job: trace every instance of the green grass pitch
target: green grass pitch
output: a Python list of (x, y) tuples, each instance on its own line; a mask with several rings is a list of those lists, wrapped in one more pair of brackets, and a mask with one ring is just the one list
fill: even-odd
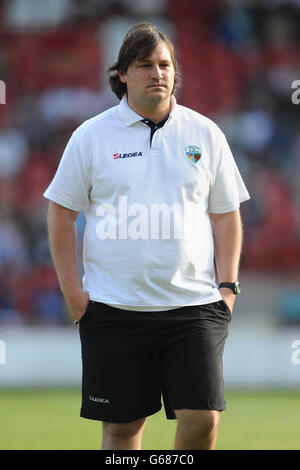
[[(80, 390), (0, 390), (0, 450), (92, 450), (101, 448), (101, 423), (79, 417), (80, 401)], [(228, 409), (222, 415), (217, 444), (217, 449), (234, 450), (300, 450), (299, 424), (300, 420), (300, 394), (298, 390), (290, 391), (270, 390), (268, 391), (227, 391), (226, 396)], [(143, 449), (158, 450), (163, 449), (167, 450), (172, 449), (176, 426), (176, 421), (166, 420), (163, 407), (160, 412), (148, 418), (143, 440)]]

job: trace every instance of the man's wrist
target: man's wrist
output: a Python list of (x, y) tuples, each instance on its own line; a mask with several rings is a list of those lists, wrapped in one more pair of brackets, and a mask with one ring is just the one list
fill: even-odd
[(62, 293), (65, 299), (71, 299), (79, 295), (82, 295), (83, 291), (84, 292), (82, 287), (80, 286), (74, 286), (70, 287), (62, 289)]
[(234, 295), (238, 295), (240, 292), (240, 283), (237, 281), (233, 281), (235, 282), (221, 282), (219, 285), (219, 289), (227, 289), (231, 290), (231, 291)]
[(223, 287), (219, 288), (219, 291), (222, 292), (227, 295), (231, 295), (230, 294), (234, 296), (236, 295), (232, 290), (231, 288), (226, 287)]

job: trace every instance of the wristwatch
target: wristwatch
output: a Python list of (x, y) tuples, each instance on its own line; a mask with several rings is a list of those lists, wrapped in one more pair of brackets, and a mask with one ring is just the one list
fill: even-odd
[(238, 295), (241, 291), (240, 287), (240, 283), (237, 281), (233, 282), (222, 282), (219, 284), (219, 288), (226, 287), (231, 289), (235, 295)]

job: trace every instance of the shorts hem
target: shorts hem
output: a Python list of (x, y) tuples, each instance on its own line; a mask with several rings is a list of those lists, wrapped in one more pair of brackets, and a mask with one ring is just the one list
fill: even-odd
[(137, 414), (132, 417), (133, 416), (130, 416), (119, 418), (104, 416), (101, 417), (100, 415), (96, 416), (95, 414), (84, 411), (86, 410), (81, 410), (80, 415), (81, 419), (82, 418), (98, 421), (117, 423), (125, 423), (135, 421), (155, 414), (161, 410), (162, 406), (161, 406), (155, 410), (150, 410), (143, 413), (142, 412)]
[(218, 412), (226, 411), (226, 404), (221, 405), (223, 406), (217, 405), (219, 406), (210, 405), (204, 404), (206, 405), (192, 406), (181, 406), (167, 407), (169, 408), (165, 410), (166, 417), (168, 420), (172, 420), (177, 419), (175, 412), (175, 410), (179, 410), (183, 409), (190, 410), (203, 410), (220, 411)]

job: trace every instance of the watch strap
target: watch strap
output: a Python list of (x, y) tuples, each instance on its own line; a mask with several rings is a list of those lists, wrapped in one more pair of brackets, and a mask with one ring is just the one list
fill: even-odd
[(237, 281), (235, 282), (222, 282), (219, 284), (219, 288), (226, 287), (224, 288), (229, 288), (237, 295), (240, 291), (239, 282)]

